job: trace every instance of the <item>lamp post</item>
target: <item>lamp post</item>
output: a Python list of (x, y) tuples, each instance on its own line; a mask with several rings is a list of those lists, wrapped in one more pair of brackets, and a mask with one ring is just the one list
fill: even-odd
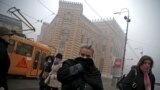
[(127, 16), (124, 16), (124, 20), (125, 19), (127, 23), (125, 36), (124, 49), (123, 59), (121, 60), (123, 60), (122, 63), (122, 70), (121, 75), (123, 75), (124, 65), (126, 52), (126, 46), (127, 42), (128, 30), (128, 26), (130, 21), (131, 23), (130, 15), (129, 17), (129, 9), (128, 8), (124, 8), (120, 10), (120, 12), (113, 13), (115, 14), (119, 14), (127, 12), (128, 14)]

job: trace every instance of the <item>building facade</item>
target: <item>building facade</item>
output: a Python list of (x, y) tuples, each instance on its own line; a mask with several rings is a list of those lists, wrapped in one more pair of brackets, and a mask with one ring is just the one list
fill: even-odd
[(41, 30), (42, 30), (38, 40), (39, 41), (52, 47), (54, 47), (54, 53), (61, 52), (64, 56), (64, 60), (70, 58), (74, 58), (78, 56), (79, 56), (79, 52), (81, 45), (85, 44), (92, 45), (95, 51), (94, 56), (94, 61), (99, 69), (102, 73), (102, 75), (103, 75), (107, 77), (112, 75), (112, 67), (113, 61), (114, 63), (113, 57), (122, 58), (123, 53), (124, 39), (124, 34), (119, 26), (114, 19), (104, 20), (91, 21), (86, 18), (82, 13), (83, 13), (83, 7), (81, 3), (70, 2), (64, 1), (59, 1), (59, 9), (57, 14), (50, 24), (45, 24), (43, 25)]

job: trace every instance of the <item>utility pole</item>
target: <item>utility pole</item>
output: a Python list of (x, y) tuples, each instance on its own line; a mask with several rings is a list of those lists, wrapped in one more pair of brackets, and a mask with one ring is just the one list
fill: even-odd
[(127, 12), (128, 14), (127, 16), (124, 16), (124, 20), (125, 19), (127, 23), (125, 36), (124, 47), (124, 52), (122, 62), (122, 70), (121, 75), (123, 75), (124, 67), (125, 59), (126, 51), (126, 47), (128, 35), (128, 26), (130, 21), (131, 23), (130, 15), (129, 17), (129, 9), (128, 8), (124, 8), (120, 10), (120, 12), (113, 13), (115, 14), (119, 14)]

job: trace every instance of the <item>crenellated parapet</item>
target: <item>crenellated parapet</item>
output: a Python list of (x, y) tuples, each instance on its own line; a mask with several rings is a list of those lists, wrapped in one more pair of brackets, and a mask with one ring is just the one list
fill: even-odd
[(82, 12), (83, 12), (83, 7), (82, 3), (74, 2), (67, 1), (63, 0), (60, 0), (59, 3), (59, 9), (63, 8), (67, 9), (78, 10)]
[(111, 21), (115, 22), (115, 19), (111, 17), (107, 18), (105, 18), (95, 19), (90, 22), (94, 22), (92, 23), (100, 22), (113, 22)]

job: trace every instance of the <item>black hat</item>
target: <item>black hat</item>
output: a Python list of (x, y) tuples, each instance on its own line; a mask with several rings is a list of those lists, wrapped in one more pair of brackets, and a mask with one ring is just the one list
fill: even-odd
[(13, 35), (13, 32), (7, 28), (5, 27), (1, 27), (0, 25), (0, 36), (7, 35)]
[(61, 53), (57, 53), (56, 56), (56, 58), (58, 58), (62, 59), (63, 55)]

